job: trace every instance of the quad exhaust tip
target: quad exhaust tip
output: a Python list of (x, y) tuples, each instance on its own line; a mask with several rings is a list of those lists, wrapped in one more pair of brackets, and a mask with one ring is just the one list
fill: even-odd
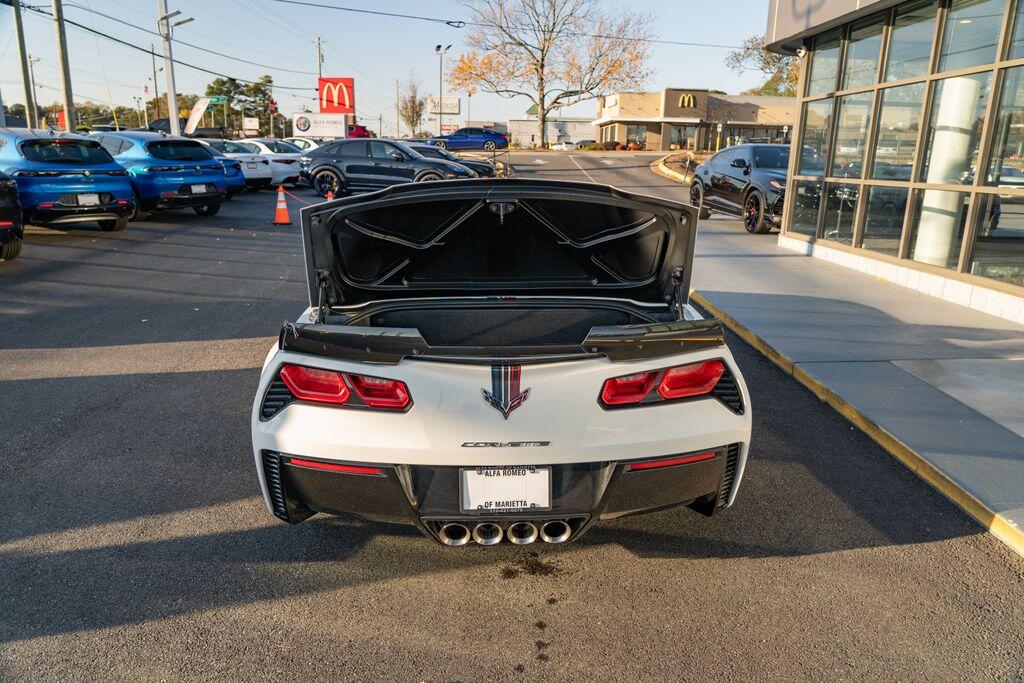
[(486, 546), (495, 545), (501, 542), (504, 533), (501, 527), (497, 524), (488, 522), (484, 522), (476, 525), (473, 530), (472, 535), (473, 540), (478, 544)]
[(543, 541), (549, 543), (562, 543), (569, 539), (572, 533), (572, 529), (567, 522), (560, 520), (554, 520), (545, 523), (540, 530), (540, 536)]
[(510, 542), (517, 545), (525, 545), (535, 542), (538, 536), (538, 529), (534, 524), (527, 522), (516, 522), (509, 526), (507, 532), (507, 536)]
[(465, 545), (469, 542), (471, 535), (469, 529), (465, 525), (458, 523), (451, 523), (443, 525), (438, 532), (438, 536), (442, 543), (448, 546), (461, 546)]

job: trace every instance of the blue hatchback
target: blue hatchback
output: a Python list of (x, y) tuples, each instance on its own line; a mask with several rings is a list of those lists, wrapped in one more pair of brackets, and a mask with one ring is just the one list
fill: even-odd
[(125, 228), (134, 209), (132, 189), (127, 172), (96, 141), (85, 136), (42, 130), (0, 128), (0, 169), (15, 181), (25, 223), (53, 225), (95, 221), (105, 230), (120, 230)]
[(149, 212), (173, 208), (192, 207), (198, 215), (212, 215), (218, 212), (227, 192), (227, 181), (224, 167), (210, 152), (207, 147), (192, 139), (144, 131), (125, 131), (114, 133), (101, 133), (92, 136), (127, 170), (135, 193), (136, 213), (134, 218), (142, 220)]
[(459, 129), (449, 135), (435, 136), (425, 143), (445, 149), (457, 150), (464, 149), (480, 149), (488, 151), (507, 148), (509, 144), (507, 135), (486, 128), (469, 127)]

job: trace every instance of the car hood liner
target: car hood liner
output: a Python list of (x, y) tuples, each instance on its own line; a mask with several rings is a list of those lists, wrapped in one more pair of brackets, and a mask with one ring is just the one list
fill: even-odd
[(301, 219), (310, 303), (318, 307), (353, 306), (386, 299), (461, 295), (614, 297), (648, 303), (683, 305), (688, 294), (697, 216), (694, 207), (601, 185), (548, 180), (496, 179), (403, 184), (376, 192), (327, 202), (301, 209)]

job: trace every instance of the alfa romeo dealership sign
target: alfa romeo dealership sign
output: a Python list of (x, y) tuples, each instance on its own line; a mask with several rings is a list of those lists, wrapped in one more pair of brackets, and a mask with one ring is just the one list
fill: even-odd
[(347, 137), (347, 122), (345, 114), (322, 114), (306, 112), (293, 114), (293, 135), (304, 137), (343, 138)]

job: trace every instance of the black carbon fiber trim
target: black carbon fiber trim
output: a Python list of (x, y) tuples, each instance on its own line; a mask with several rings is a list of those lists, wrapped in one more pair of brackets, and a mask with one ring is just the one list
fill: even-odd
[(277, 453), (262, 451), (262, 457), (264, 473), (273, 509), (274, 515), (284, 521), (289, 522), (286, 500), (281, 475), (280, 457)]
[(727, 368), (725, 372), (713, 390), (712, 395), (720, 401), (733, 412), (736, 414), (743, 414), (745, 409), (741, 393), (735, 378)]
[(294, 396), (280, 378), (277, 376), (268, 388), (261, 405), (260, 414), (260, 421), (265, 421), (269, 420), (288, 405), (295, 400)]
[(726, 462), (718, 497), (717, 507), (724, 507), (727, 503), (736, 478), (740, 448), (740, 444), (732, 444), (727, 447)]

